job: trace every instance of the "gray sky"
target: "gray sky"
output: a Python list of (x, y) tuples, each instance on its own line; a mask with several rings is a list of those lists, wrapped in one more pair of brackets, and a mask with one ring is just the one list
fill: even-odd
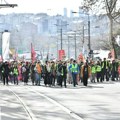
[[(12, 4), (18, 4), (18, 7), (14, 8), (4, 8), (0, 9), (0, 13), (2, 14), (13, 13), (35, 13), (46, 12), (51, 15), (62, 14), (63, 14), (63, 8), (67, 8), (68, 10), (68, 14), (69, 16), (70, 10), (78, 11), (78, 9), (80, 5), (80, 1), (83, 1), (81, 0), (7, 0), (5, 1)], [(2, 3), (5, 3), (4, 0), (2, 0), (0, 2), (2, 1)]]

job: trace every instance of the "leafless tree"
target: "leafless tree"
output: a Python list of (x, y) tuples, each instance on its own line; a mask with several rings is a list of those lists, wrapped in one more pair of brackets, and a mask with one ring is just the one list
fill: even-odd
[[(115, 44), (113, 32), (113, 23), (115, 22), (119, 22), (120, 24), (120, 8), (119, 3), (120, 5), (120, 0), (84, 0), (83, 3), (82, 7), (84, 10), (88, 10), (90, 7), (93, 11), (93, 9), (96, 11), (105, 10), (107, 16), (109, 20), (110, 24), (109, 29), (110, 27), (109, 31), (110, 29), (109, 34), (109, 41), (111, 45), (111, 49), (114, 49), (116, 54), (115, 45)], [(115, 53), (115, 57), (117, 58), (117, 56)]]

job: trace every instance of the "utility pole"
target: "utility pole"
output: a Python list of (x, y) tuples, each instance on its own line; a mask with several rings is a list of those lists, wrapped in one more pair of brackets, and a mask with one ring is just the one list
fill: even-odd
[(62, 39), (63, 41), (62, 36), (62, 27), (60, 30), (61, 42), (61, 51), (63, 47), (62, 46), (63, 44), (62, 41), (63, 43)]
[(91, 44), (90, 35), (90, 19), (89, 14), (87, 14), (88, 16), (88, 48), (90, 53), (91, 48)]
[(70, 36), (68, 36), (68, 60), (70, 57)]
[(74, 35), (75, 45), (75, 59), (77, 59), (77, 50), (76, 39), (76, 30), (75, 33), (75, 37)]
[(62, 36), (63, 32), (63, 28), (62, 27), (65, 26), (70, 25), (68, 24), (62, 25), (62, 22), (61, 25), (59, 25), (55, 24), (53, 25), (60, 26), (61, 27), (60, 30), (60, 35), (61, 47), (61, 51), (63, 48), (63, 40)]
[(84, 24), (83, 27), (83, 39), (82, 43), (84, 46)]
[(90, 53), (91, 50), (91, 44), (90, 31), (90, 18), (89, 13), (83, 13), (77, 12), (73, 12), (71, 13), (76, 13), (83, 14), (87, 15), (88, 19), (87, 17), (88, 27), (88, 49)]

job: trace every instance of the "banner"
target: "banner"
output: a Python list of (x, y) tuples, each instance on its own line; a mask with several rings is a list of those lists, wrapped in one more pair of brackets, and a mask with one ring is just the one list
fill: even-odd
[(31, 59), (32, 63), (34, 63), (36, 59), (36, 53), (32, 45), (32, 42), (31, 44)]
[(4, 32), (2, 35), (2, 56), (4, 61), (9, 60), (9, 50), (10, 36), (10, 32)]
[(63, 60), (65, 56), (65, 51), (63, 50), (59, 50), (59, 60)]
[(114, 60), (115, 58), (115, 53), (113, 48), (109, 53), (108, 56), (109, 59)]
[(0, 57), (0, 62), (4, 61), (3, 60), (1, 54)]
[(82, 53), (80, 53), (78, 57), (78, 61), (79, 60), (83, 62), (84, 62), (84, 57)]

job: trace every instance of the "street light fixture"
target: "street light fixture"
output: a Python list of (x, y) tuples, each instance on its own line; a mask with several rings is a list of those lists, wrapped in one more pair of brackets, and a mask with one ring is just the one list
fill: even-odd
[(60, 26), (61, 28), (60, 29), (60, 34), (61, 38), (60, 36), (61, 40), (61, 51), (63, 48), (63, 40), (62, 36), (63, 28), (62, 27), (64, 26), (70, 25), (68, 24), (63, 25), (61, 24), (62, 25), (55, 24), (53, 25)]
[(91, 44), (90, 31), (90, 17), (88, 13), (82, 13), (73, 11), (72, 13), (77, 14), (75, 13), (84, 14), (88, 16), (88, 47), (90, 53), (91, 50)]

